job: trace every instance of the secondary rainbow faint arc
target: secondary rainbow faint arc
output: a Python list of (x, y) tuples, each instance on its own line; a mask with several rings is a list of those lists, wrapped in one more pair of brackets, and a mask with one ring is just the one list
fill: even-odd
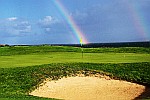
[(59, 0), (53, 0), (55, 5), (56, 5), (61, 14), (62, 14), (69, 25), (70, 25), (73, 32), (73, 34), (74, 32), (77, 38), (79, 43), (80, 43), (80, 39), (82, 39), (83, 44), (87, 44), (88, 42), (85, 36), (84, 35), (84, 34), (81, 30), (77, 25), (72, 17), (70, 16), (68, 11)]
[(142, 15), (141, 15), (139, 10), (132, 4), (128, 1), (126, 0), (124, 0), (124, 3), (127, 5), (128, 9), (129, 12), (132, 17), (134, 25), (134, 26), (136, 29), (141, 35), (145, 41), (148, 41), (149, 39), (148, 34), (148, 30), (146, 29), (146, 25), (144, 23), (144, 18), (142, 18)]

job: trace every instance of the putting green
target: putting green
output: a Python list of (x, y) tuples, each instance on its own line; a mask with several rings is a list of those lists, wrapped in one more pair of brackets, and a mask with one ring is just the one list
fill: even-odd
[(55, 63), (73, 63), (77, 62), (92, 63), (126, 63), (143, 62), (150, 62), (150, 54), (145, 54), (127, 53), (84, 53), (82, 59), (82, 55), (81, 53), (71, 52), (49, 52), (51, 53), (39, 54), (32, 54), (22, 55), (4, 56), (0, 56), (0, 66), (1, 68), (16, 67), (20, 67), (36, 65), (46, 64)]

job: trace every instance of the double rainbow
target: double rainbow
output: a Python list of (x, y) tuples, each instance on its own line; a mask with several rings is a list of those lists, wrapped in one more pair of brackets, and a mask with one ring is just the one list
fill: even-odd
[[(134, 26), (133, 26), (137, 31), (138, 33), (136, 34), (140, 34), (142, 39), (145, 41), (149, 41), (150, 39), (148, 32), (148, 30), (145, 26), (144, 22), (144, 18), (142, 18), (142, 15), (141, 15), (139, 10), (127, 0), (122, 0), (125, 2), (121, 2), (124, 4), (125, 3), (128, 10), (129, 14), (132, 18)], [(73, 16), (70, 16), (68, 11), (64, 6), (61, 1), (62, 0), (53, 0), (54, 3), (58, 9), (65, 19), (67, 23), (68, 23), (71, 28), (73, 32), (76, 36), (76, 39), (77, 37), (79, 44), (81, 39), (82, 39), (82, 43), (85, 44), (89, 43), (88, 42), (88, 41), (84, 35), (84, 34), (81, 30), (77, 25), (75, 21), (72, 17)]]

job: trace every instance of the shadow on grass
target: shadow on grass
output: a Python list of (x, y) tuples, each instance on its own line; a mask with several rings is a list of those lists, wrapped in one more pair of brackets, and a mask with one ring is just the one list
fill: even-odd
[(150, 86), (146, 86), (145, 91), (140, 95), (133, 100), (150, 100)]

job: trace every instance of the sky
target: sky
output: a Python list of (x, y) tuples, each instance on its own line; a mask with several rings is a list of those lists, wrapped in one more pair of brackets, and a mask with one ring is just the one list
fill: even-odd
[(146, 41), (150, 41), (150, 0), (0, 0), (0, 44), (8, 44), (12, 45), (23, 44), (27, 44), (31, 45), (38, 44), (73, 44), (80, 43), (80, 37), (85, 39), (84, 43), (97, 43), (120, 42), (129, 42)]

